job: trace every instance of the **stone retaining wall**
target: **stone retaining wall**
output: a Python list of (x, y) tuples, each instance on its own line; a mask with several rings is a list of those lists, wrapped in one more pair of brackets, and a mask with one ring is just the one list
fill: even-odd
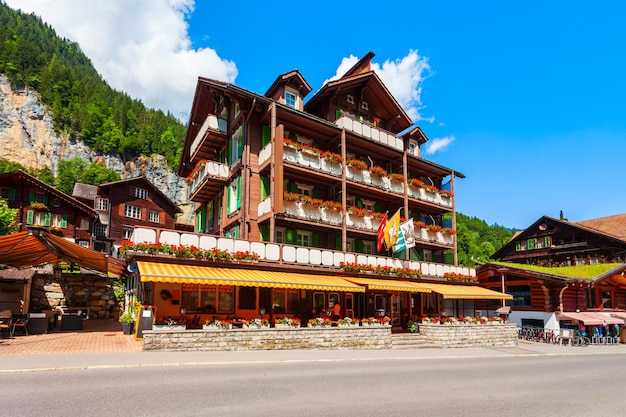
[(259, 329), (245, 330), (241, 329), (221, 330), (184, 330), (180, 331), (168, 330), (152, 330), (143, 332), (143, 350), (180, 351), (217, 351), (250, 350), (323, 349), (359, 349), (366, 350), (387, 349), (391, 348), (391, 326), (382, 326), (380, 327), (335, 327), (329, 328)]
[(446, 348), (469, 347), (502, 346), (516, 346), (518, 343), (517, 325), (513, 324), (504, 324), (456, 325), (449, 325), (439, 324), (423, 323), (419, 325), (420, 334), (431, 343), (440, 347)]

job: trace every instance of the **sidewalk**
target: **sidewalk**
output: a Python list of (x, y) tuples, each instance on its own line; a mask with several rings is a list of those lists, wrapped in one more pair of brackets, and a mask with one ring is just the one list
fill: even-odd
[(64, 331), (56, 330), (49, 334), (43, 335), (16, 336), (12, 339), (0, 339), (0, 373), (13, 372), (115, 368), (153, 367), (187, 365), (214, 365), (242, 363), (251, 363), (331, 361), (412, 360), (426, 360), (436, 358), (506, 357), (511, 356), (614, 354), (626, 354), (626, 345), (591, 346), (581, 347), (564, 346), (520, 340), (517, 347), (488, 348), (428, 349), (399, 350), (394, 349), (376, 350), (296, 350), (181, 352), (142, 352), (142, 341), (136, 341), (132, 335), (123, 335), (120, 323), (110, 319), (102, 320), (85, 320), (83, 331)]

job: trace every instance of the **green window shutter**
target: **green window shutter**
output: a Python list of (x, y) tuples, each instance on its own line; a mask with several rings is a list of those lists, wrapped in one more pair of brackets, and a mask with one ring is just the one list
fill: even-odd
[(67, 215), (62, 215), (61, 220), (61, 227), (63, 228), (67, 228)]
[(364, 252), (364, 245), (362, 240), (356, 240), (355, 243), (355, 252), (362, 253)]
[(227, 188), (227, 214), (230, 214), (231, 212), (231, 201), (232, 185), (229, 185)]
[(27, 224), (33, 224), (34, 220), (34, 211), (30, 210), (28, 210), (27, 213)]
[(47, 205), (49, 201), (49, 197), (47, 193), (45, 194), (44, 195), (44, 204), (46, 204)]
[(358, 208), (363, 208), (363, 201), (359, 199), (357, 199), (355, 203)]
[(379, 203), (375, 203), (374, 206), (374, 211), (377, 212), (381, 212), (381, 205)]
[(243, 151), (243, 129), (241, 126), (238, 130), (238, 136), (237, 141), (238, 147), (237, 152), (238, 154), (236, 159), (238, 159), (242, 157)]
[(261, 200), (264, 200), (269, 196), (270, 192), (270, 178), (266, 176), (262, 176), (261, 179)]
[(289, 134), (289, 139), (294, 140), (292, 141), (297, 141), (297, 135), (293, 133)]
[(521, 251), (521, 246), (520, 242), (516, 242), (516, 251)]
[(232, 144), (233, 140), (231, 137), (228, 141), (227, 154), (227, 163), (229, 166), (233, 164), (233, 163)]
[(51, 214), (50, 212), (46, 212), (44, 215), (44, 226), (45, 226), (49, 227), (51, 223)]
[(335, 244), (336, 250), (342, 250), (342, 245), (341, 236), (336, 236), (335, 240)]
[(265, 147), (271, 140), (271, 130), (269, 126), (267, 125), (262, 125), (262, 147)]
[(285, 243), (290, 244), (295, 244), (297, 239), (296, 238), (296, 231), (291, 229), (287, 229), (285, 235), (286, 233), (285, 239)]
[(29, 202), (34, 202), (35, 200), (35, 191), (32, 191), (32, 189), (29, 193)]
[(297, 184), (294, 182), (289, 182), (288, 185), (288, 190), (291, 192), (297, 192)]
[(311, 236), (311, 246), (316, 248), (319, 247), (319, 236), (317, 233), (313, 233)]
[(220, 151), (219, 159), (221, 163), (225, 164), (227, 163), (226, 158), (226, 150), (225, 148)]
[(545, 238), (544, 236), (544, 246), (547, 247), (551, 247), (551, 240), (550, 236), (546, 236)]
[(240, 176), (237, 181), (237, 190), (236, 188), (237, 194), (236, 205), (236, 209), (240, 209), (241, 207), (242, 187), (242, 177)]
[(265, 242), (269, 241), (269, 226), (265, 224), (261, 225), (259, 225), (260, 239), (261, 241)]
[(9, 201), (15, 201), (16, 195), (16, 190), (12, 188), (9, 191)]
[(320, 198), (321, 194), (320, 190), (316, 188), (313, 188), (312, 193), (312, 197), (315, 198)]
[(336, 110), (335, 115), (336, 119), (340, 119), (338, 118), (342, 117), (343, 113), (341, 110)]
[(203, 231), (206, 230), (206, 206), (202, 206), (198, 212), (197, 214), (196, 223), (196, 230), (198, 233)]

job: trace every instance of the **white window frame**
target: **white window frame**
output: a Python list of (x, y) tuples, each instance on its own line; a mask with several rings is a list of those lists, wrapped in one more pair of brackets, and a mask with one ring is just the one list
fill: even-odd
[(107, 225), (99, 223), (95, 225), (94, 226), (94, 232), (95, 236), (107, 236)]
[(311, 247), (312, 241), (312, 232), (301, 231), (299, 230), (297, 231), (296, 232), (296, 245), (306, 247)]
[(79, 225), (79, 229), (82, 230), (89, 230), (90, 228), (90, 222), (88, 219), (84, 218), (80, 218)]
[[(284, 92), (285, 105), (289, 107), (296, 108), (298, 107), (298, 98), (299, 100), (298, 94), (294, 90), (288, 89), (286, 88)], [(293, 103), (291, 103), (291, 98), (293, 98)]]
[(348, 207), (352, 206), (356, 206), (356, 200), (355, 196), (349, 195), (347, 196), (346, 197), (346, 206)]
[(148, 200), (149, 193), (148, 195), (148, 190), (138, 187), (134, 187), (134, 189), (133, 194), (135, 198), (139, 198), (141, 199)]
[(409, 140), (409, 152), (411, 155), (419, 157), (419, 146), (416, 140)]
[(102, 211), (108, 211), (110, 206), (110, 202), (108, 198), (106, 198), (96, 197), (94, 204), (94, 208), (97, 210)]
[(280, 227), (276, 227), (275, 229), (275, 233), (274, 242), (277, 243), (285, 243), (286, 233), (286, 228)]
[(363, 208), (370, 211), (374, 211), (375, 203), (374, 201), (370, 200), (362, 200)]
[(134, 231), (134, 227), (124, 226), (123, 229), (123, 239), (128, 240), (130, 240), (132, 237)]
[(310, 185), (296, 182), (297, 189), (297, 193), (306, 196), (312, 196), (313, 189), (314, 187)]
[(160, 213), (159, 211), (155, 210), (149, 210), (148, 219), (149, 222), (158, 223), (159, 223)]
[(347, 102), (347, 103), (352, 104), (354, 104), (355, 103), (354, 96), (353, 96), (349, 94), (348, 94), (346, 98)]
[(362, 101), (361, 104), (361, 108), (364, 110), (369, 110), (369, 105), (367, 101)]
[(33, 217), (33, 225), (41, 225), (41, 226), (45, 225), (45, 219), (46, 213), (44, 212), (35, 211)]
[(363, 251), (365, 254), (369, 254), (371, 255), (376, 253), (374, 247), (375, 249), (375, 245), (374, 242), (370, 241), (363, 241)]
[(88, 241), (82, 240), (78, 242), (78, 245), (84, 248), (90, 249), (90, 242)]
[(52, 214), (51, 219), (51, 223), (50, 221), (51, 227), (55, 227), (62, 228), (63, 216), (64, 215), (56, 214)]
[(124, 208), (124, 216), (130, 218), (139, 219), (140, 221), (141, 217), (141, 208), (139, 207), (126, 204)]

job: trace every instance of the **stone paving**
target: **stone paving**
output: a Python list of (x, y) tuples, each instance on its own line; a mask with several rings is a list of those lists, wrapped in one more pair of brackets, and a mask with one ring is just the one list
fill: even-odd
[(77, 353), (142, 352), (143, 342), (135, 340), (133, 335), (123, 335), (121, 323), (112, 319), (91, 319), (83, 321), (83, 331), (60, 331), (60, 324), (48, 334), (26, 335), (15, 334), (13, 338), (7, 338), (4, 332), (0, 341), (0, 356), (11, 355), (73, 354)]

